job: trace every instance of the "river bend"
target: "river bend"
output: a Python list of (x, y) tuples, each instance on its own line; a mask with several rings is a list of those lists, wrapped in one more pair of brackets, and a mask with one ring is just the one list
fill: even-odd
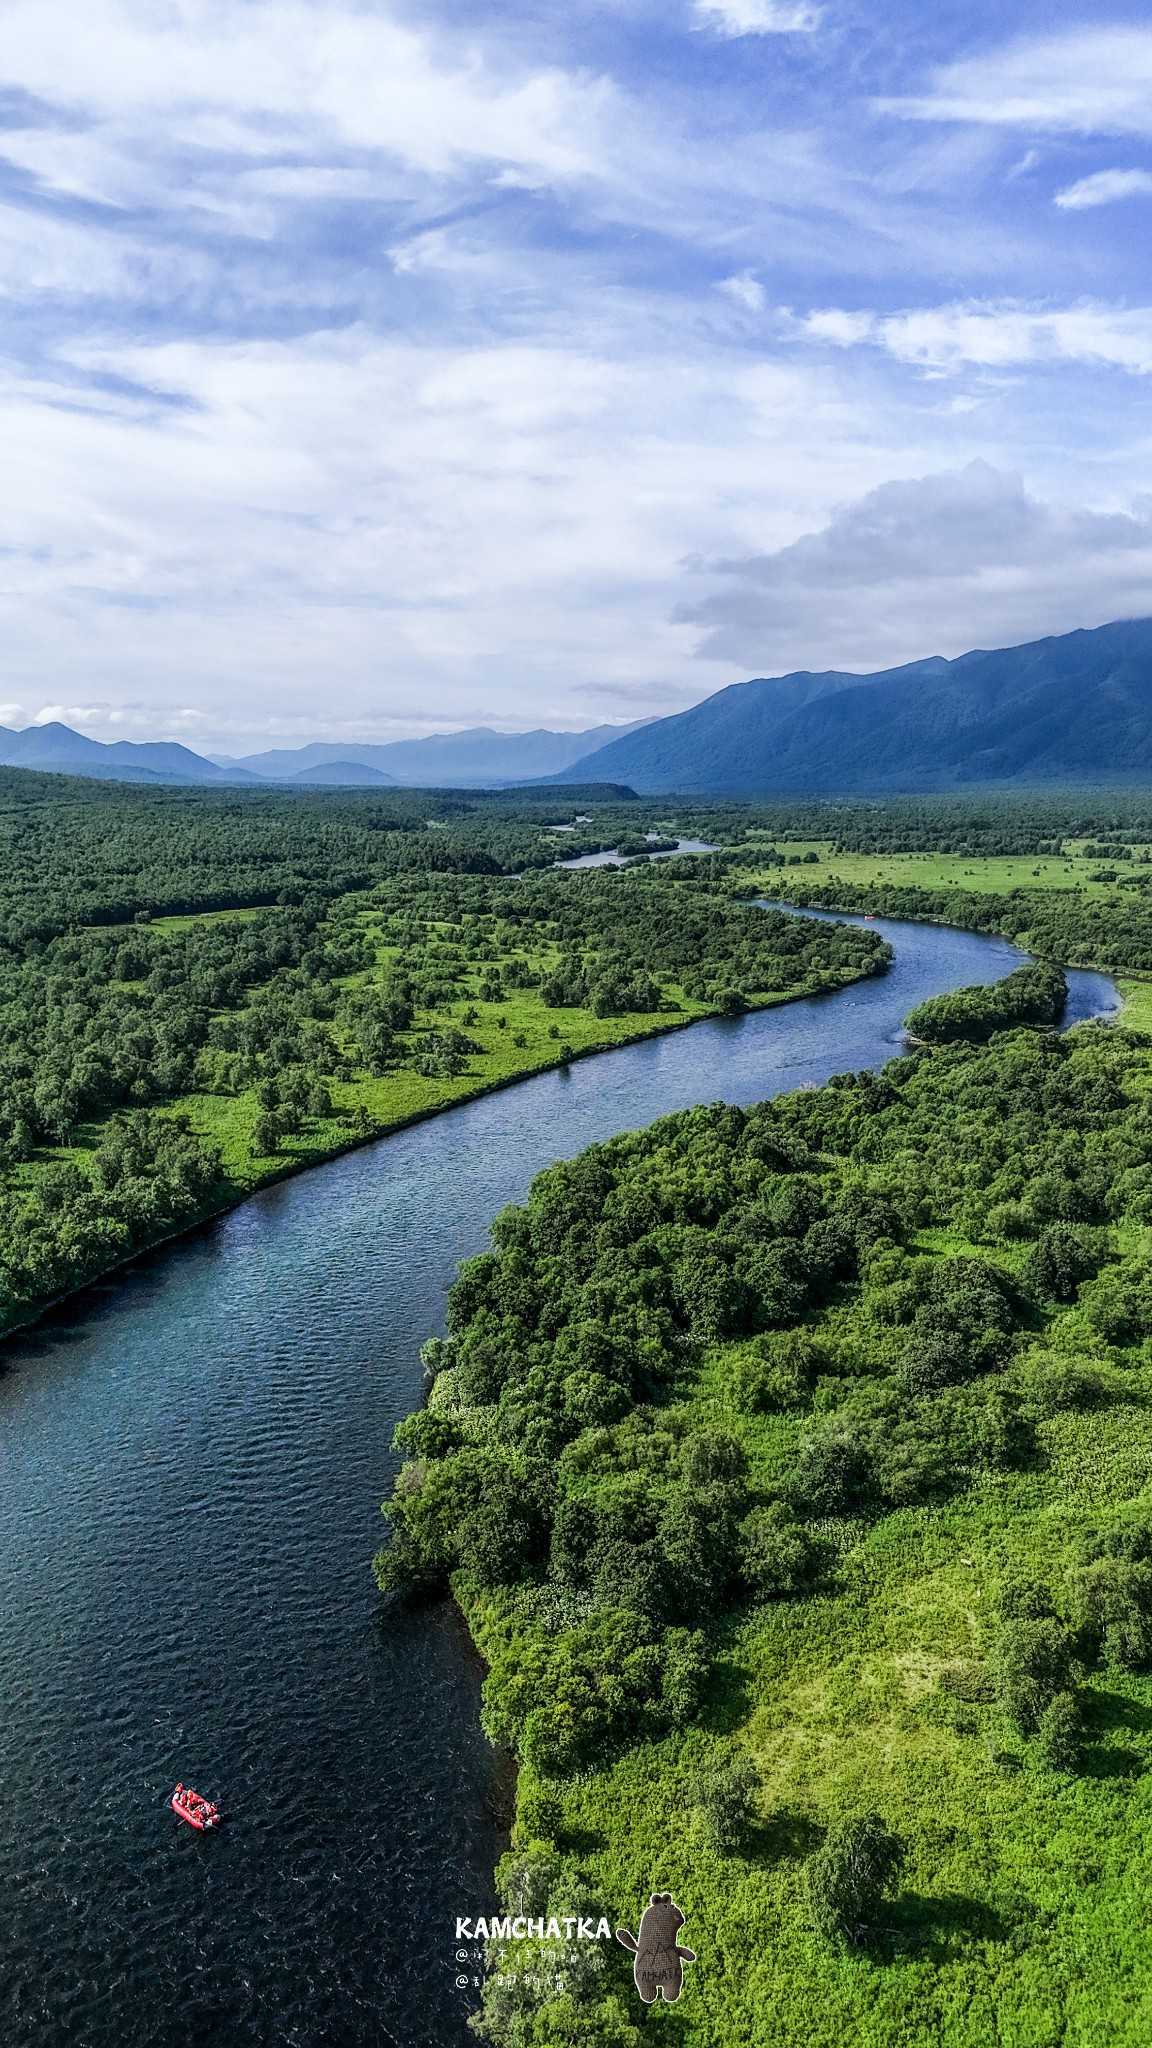
[[(483, 1246), (491, 1217), (553, 1159), (698, 1101), (750, 1102), (845, 1070), (880, 1066), (900, 1048), (900, 1021), (917, 1001), (962, 983), (999, 979), (1022, 958), (1007, 942), (941, 927), (874, 921), (897, 952), (889, 975), (833, 994), (635, 1044), (520, 1083), (311, 1170), (72, 1299), (2, 1353), (0, 1376), (0, 1895), (6, 1930), (0, 2033), (8, 2048), (227, 2048), (246, 2043), (309, 2048), (464, 2048), (475, 1989), (456, 1985), (454, 1917), (484, 1912), (500, 1842), (500, 1781), (478, 1726), (478, 1665), (453, 1609), (383, 1617), (370, 1578), (394, 1425), (420, 1399), (419, 1343), (438, 1326), (456, 1261)], [(163, 1803), (178, 1776), (221, 1800), (233, 1817), (217, 1836), (200, 1838), (174, 1820)], [(1110, 981), (1072, 972), (1069, 1021), (1117, 1008)]]

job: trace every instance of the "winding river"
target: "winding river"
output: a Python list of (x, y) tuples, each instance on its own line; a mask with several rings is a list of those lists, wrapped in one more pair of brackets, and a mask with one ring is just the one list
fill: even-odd
[[(901, 1018), (925, 995), (1003, 976), (1021, 957), (1009, 944), (949, 929), (878, 921), (897, 951), (891, 974), (835, 994), (625, 1047), (457, 1108), (263, 1193), (233, 1213), (72, 1300), (3, 1353), (0, 1377), (0, 1908), (6, 1925), (0, 2032), (8, 2048), (180, 2048), (188, 2044), (464, 2048), (475, 1987), (457, 1984), (453, 1919), (485, 1911), (500, 1840), (503, 1785), (478, 1728), (479, 1669), (453, 1609), (383, 1617), (369, 1573), (394, 1424), (420, 1398), (419, 1342), (437, 1326), (456, 1260), (482, 1246), (491, 1217), (555, 1157), (700, 1100), (748, 1102), (849, 1069), (880, 1066), (899, 1049)], [(164, 1807), (178, 1776), (223, 1801), (232, 1818), (216, 1837), (197, 1837)], [(1115, 989), (1102, 975), (1072, 973), (1069, 1021), (1116, 1009)]]

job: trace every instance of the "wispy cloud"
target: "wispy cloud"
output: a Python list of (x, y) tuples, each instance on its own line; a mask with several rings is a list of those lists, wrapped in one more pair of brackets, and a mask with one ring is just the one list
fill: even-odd
[(814, 310), (800, 323), (806, 335), (841, 348), (873, 346), (909, 364), (942, 373), (970, 366), (994, 369), (1061, 363), (1099, 364), (1142, 376), (1152, 373), (1152, 306), (1130, 308), (1090, 302), (1058, 309), (1005, 301), (938, 305), (888, 314), (834, 309)]
[(725, 36), (737, 38), (751, 35), (810, 33), (819, 27), (824, 11), (822, 6), (806, 4), (806, 0), (695, 0), (695, 12), (702, 25), (713, 29)]
[(367, 12), (349, 0), (319, 7), (306, 0), (251, 0), (239, 11), (227, 0), (192, 0), (176, 9), (135, 6), (127, 0), (85, 0), (82, 34), (71, 0), (8, 0), (4, 29), (5, 75), (28, 92), (88, 110), (105, 123), (165, 115), (179, 122), (189, 141), (269, 159), (311, 135), (390, 154), (420, 171), (438, 173), (466, 159), (518, 164), (559, 179), (593, 172), (615, 97), (608, 80), (555, 67), (495, 67), (475, 46), (457, 51), (382, 11)]
[(880, 110), (914, 120), (973, 122), (1040, 131), (1065, 131), (1083, 134), (1152, 134), (1152, 29), (1141, 26), (1072, 29), (1044, 37), (1020, 38), (980, 56), (964, 57), (936, 68), (925, 92), (879, 100)]
[(1074, 211), (1091, 209), (1132, 198), (1152, 196), (1152, 172), (1138, 169), (1108, 169), (1091, 174), (1055, 194), (1055, 205), (1061, 209)]

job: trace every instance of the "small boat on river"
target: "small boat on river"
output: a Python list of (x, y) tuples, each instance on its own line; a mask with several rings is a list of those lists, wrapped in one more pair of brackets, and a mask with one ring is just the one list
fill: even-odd
[(222, 1817), (218, 1806), (182, 1784), (177, 1784), (170, 1803), (173, 1811), (190, 1825), (200, 1831), (207, 1831), (218, 1825)]

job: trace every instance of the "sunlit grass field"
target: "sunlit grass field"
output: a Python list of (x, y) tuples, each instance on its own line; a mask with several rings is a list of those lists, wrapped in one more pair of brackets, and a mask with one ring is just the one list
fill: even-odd
[[(1060, 1415), (1043, 1424), (1033, 1469), (990, 1476), (953, 1503), (889, 1513), (878, 1523), (829, 1525), (840, 1549), (835, 1590), (803, 1600), (765, 1604), (728, 1636), (700, 1725), (564, 1781), (560, 1845), (578, 1853), (594, 1895), (621, 1901), (669, 1888), (687, 1917), (684, 1937), (698, 1953), (678, 2006), (659, 2015), (661, 2036), (699, 2048), (991, 2048), (1141, 2048), (1152, 2036), (1152, 2004), (1133, 1992), (1133, 1970), (1145, 1985), (1152, 1865), (1152, 1678), (1106, 1669), (1089, 1680), (1084, 1766), (1075, 1778), (1042, 1771), (997, 1704), (968, 1704), (940, 1688), (941, 1672), (986, 1658), (996, 1633), (995, 1592), (1011, 1569), (1058, 1580), (1074, 1536), (1124, 1500), (1152, 1501), (1152, 1363), (1133, 1352), (1124, 1371), (1125, 1399), (1100, 1412)], [(869, 1948), (844, 1954), (817, 1938), (803, 1889), (802, 1864), (830, 1822), (877, 1808), (905, 1840), (908, 1862)], [(786, 1415), (751, 1417), (726, 1400), (736, 1345), (716, 1348), (684, 1395), (687, 1427), (718, 1426), (741, 1436), (756, 1476), (777, 1481), (787, 1472), (804, 1419)], [(754, 1757), (760, 1784), (758, 1823), (740, 1853), (719, 1854), (690, 1818), (701, 1768), (734, 1743)]]
[[(1074, 850), (1075, 842), (1069, 842), (1064, 856), (969, 855), (916, 852), (893, 854), (860, 854), (834, 851), (832, 841), (782, 841), (780, 849), (787, 856), (816, 852), (819, 860), (800, 869), (805, 881), (828, 882), (835, 877), (854, 884), (878, 883), (927, 888), (953, 887), (979, 893), (1005, 893), (1017, 889), (1059, 889), (1094, 896), (1115, 895), (1116, 883), (1092, 879), (1105, 866), (1119, 880), (1127, 876), (1147, 878), (1149, 866), (1136, 860), (1122, 861), (1086, 859)], [(768, 886), (780, 887), (790, 870), (773, 867), (756, 868), (754, 856), (748, 866)]]
[[(781, 849), (788, 855), (802, 856), (813, 851), (818, 859), (796, 867), (757, 866), (753, 854), (738, 878), (752, 881), (768, 895), (786, 901), (790, 880), (798, 876), (807, 886), (842, 881), (854, 886), (876, 885), (964, 891), (984, 895), (1006, 895), (1015, 890), (1058, 890), (1098, 898), (1116, 898), (1118, 885), (1125, 877), (1147, 879), (1149, 864), (1135, 860), (1107, 862), (1116, 879), (1108, 882), (1093, 879), (1105, 864), (1079, 855), (1076, 842), (1069, 842), (1062, 856), (977, 856), (916, 852), (882, 855), (835, 852), (831, 841), (789, 841)], [(1123, 1002), (1123, 1021), (1134, 1028), (1152, 1031), (1152, 983), (1126, 977), (1116, 980)]]
[[(275, 1154), (255, 1154), (252, 1141), (261, 1112), (254, 1088), (234, 1094), (190, 1093), (162, 1104), (161, 1114), (188, 1117), (196, 1133), (219, 1148), (230, 1198), (312, 1164), (366, 1138), (379, 1135), (537, 1071), (673, 1029), (715, 1013), (714, 1007), (686, 996), (681, 988), (665, 983), (669, 1008), (600, 1018), (587, 1008), (549, 1008), (534, 988), (510, 991), (498, 1002), (485, 1002), (474, 992), (483, 973), (501, 961), (469, 961), (468, 992), (437, 1008), (419, 1011), (406, 1038), (455, 1025), (479, 1048), (466, 1057), (464, 1072), (444, 1079), (422, 1076), (401, 1056), (385, 1075), (331, 1081), (332, 1117), (308, 1119), (302, 1129), (281, 1139)], [(48, 1164), (82, 1156), (99, 1142), (101, 1125), (92, 1123), (72, 1146), (43, 1150), (17, 1173), (18, 1184), (31, 1185)], [(760, 990), (750, 999), (753, 1007), (768, 1007), (852, 978), (830, 969), (809, 985), (788, 991)], [(259, 911), (233, 910), (154, 920), (158, 928), (176, 929), (197, 923), (254, 917)], [(374, 969), (345, 979), (342, 988), (364, 987), (383, 977), (394, 951), (380, 945)], [(520, 948), (515, 956), (535, 969), (551, 969), (559, 956), (555, 948)], [(465, 1024), (468, 1011), (478, 1012), (478, 1022)]]
[(1135, 1028), (1152, 1032), (1152, 984), (1124, 978), (1117, 981), (1117, 986), (1123, 999), (1123, 1021)]

